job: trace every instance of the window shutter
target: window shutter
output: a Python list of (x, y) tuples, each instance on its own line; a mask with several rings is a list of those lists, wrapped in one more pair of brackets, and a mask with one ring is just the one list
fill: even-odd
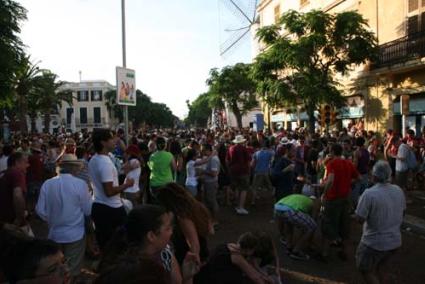
[[(408, 5), (408, 11), (411, 12), (412, 12), (418, 9), (419, 0), (409, 0)], [(422, 5), (424, 2), (424, 0), (422, 0)]]
[(410, 35), (414, 34), (418, 32), (418, 15), (416, 15), (408, 18), (407, 33), (409, 35)]
[(422, 12), (421, 15), (421, 20), (420, 31), (425, 31), (425, 12)]
[(309, 0), (300, 0), (300, 6), (302, 7), (308, 4), (309, 2)]
[(275, 6), (274, 11), (274, 18), (276, 24), (279, 21), (280, 17), (280, 5), (276, 5), (278, 6)]

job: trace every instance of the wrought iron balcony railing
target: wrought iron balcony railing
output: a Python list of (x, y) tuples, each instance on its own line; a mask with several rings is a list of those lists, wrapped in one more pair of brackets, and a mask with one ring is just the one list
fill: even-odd
[(425, 31), (421, 31), (421, 32), (409, 35), (387, 43), (383, 44), (379, 46), (379, 56), (377, 61), (374, 65), (375, 68), (384, 67), (396, 64), (405, 62), (412, 59), (417, 59), (425, 56)]

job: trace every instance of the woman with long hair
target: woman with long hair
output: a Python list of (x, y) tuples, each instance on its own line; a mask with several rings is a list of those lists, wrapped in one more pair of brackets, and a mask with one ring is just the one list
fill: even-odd
[(198, 264), (206, 260), (208, 256), (207, 236), (213, 231), (211, 217), (206, 207), (200, 202), (195, 199), (186, 189), (175, 183), (170, 183), (157, 190), (157, 199), (161, 205), (174, 214), (176, 219), (176, 223), (175, 230), (172, 237), (176, 258), (181, 265), (188, 251), (189, 252), (193, 253), (196, 257)]
[[(142, 205), (134, 208), (128, 215), (125, 225), (118, 230), (106, 249), (102, 259), (99, 265), (99, 273), (108, 272), (111, 268), (118, 267), (122, 263), (123, 259), (134, 259), (134, 263), (144, 259), (149, 259), (163, 267), (167, 278), (170, 283), (181, 283), (183, 278), (180, 271), (180, 268), (173, 254), (169, 245), (170, 239), (173, 233), (173, 214), (162, 207), (154, 205)], [(190, 254), (184, 257), (183, 270), (187, 272), (186, 266), (195, 264), (195, 256)], [(185, 280), (194, 275), (185, 275)], [(188, 259), (192, 257), (193, 261)]]

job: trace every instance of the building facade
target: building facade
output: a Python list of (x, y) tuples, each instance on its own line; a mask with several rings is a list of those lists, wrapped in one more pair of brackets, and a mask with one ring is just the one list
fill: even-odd
[(72, 131), (79, 131), (84, 130), (91, 131), (95, 128), (114, 127), (116, 123), (112, 113), (107, 106), (107, 99), (105, 95), (108, 91), (115, 90), (115, 86), (112, 85), (105, 81), (83, 81), (75, 83), (71, 82), (64, 85), (63, 90), (72, 90), (73, 100), (72, 106), (65, 102), (63, 102), (62, 107), (59, 111), (59, 115), (61, 119), (61, 125), (65, 128)]
[[(378, 40), (379, 48), (379, 59), (375, 62), (358, 67), (348, 76), (338, 78), (341, 84), (341, 91), (347, 98), (347, 106), (339, 110), (339, 118), (342, 126), (346, 126), (349, 122), (364, 121), (366, 130), (383, 131), (389, 128), (401, 133), (406, 126), (418, 132), (425, 126), (425, 1), (419, 0), (370, 0), (364, 1), (350, 0), (264, 0), (257, 6), (258, 18), (258, 25), (254, 27), (253, 32), (258, 28), (275, 23), (282, 13), (292, 9), (304, 12), (314, 9), (318, 9), (331, 13), (355, 10), (368, 20), (370, 30), (374, 32)], [(297, 115), (293, 116), (294, 110), (270, 109), (266, 106), (262, 106), (270, 125), (294, 126), (294, 120), (297, 120), (296, 126), (303, 126), (306, 116), (301, 107), (296, 110)], [(254, 39), (254, 57), (261, 52), (261, 45)], [(403, 109), (401, 105), (402, 99), (404, 103)]]

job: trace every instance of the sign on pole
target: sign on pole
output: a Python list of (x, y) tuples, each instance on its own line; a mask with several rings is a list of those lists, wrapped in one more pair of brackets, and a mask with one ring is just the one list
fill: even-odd
[(135, 74), (135, 70), (120, 67), (116, 67), (117, 89), (117, 101), (116, 99), (118, 105), (123, 105), (136, 106), (136, 93)]

